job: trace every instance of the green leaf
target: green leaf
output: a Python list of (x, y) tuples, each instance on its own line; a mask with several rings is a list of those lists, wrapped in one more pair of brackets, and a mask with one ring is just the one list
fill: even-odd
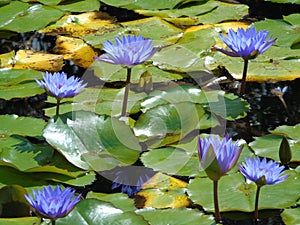
[(166, 1), (152, 0), (105, 0), (101, 2), (103, 2), (106, 4), (117, 7), (125, 8), (130, 10), (135, 9), (170, 9), (175, 7), (178, 3), (182, 2), (182, 0), (170, 0)]
[[(202, 170), (199, 164), (199, 159), (197, 153), (197, 148), (192, 149), (188, 151), (185, 151), (179, 148), (164, 147), (166, 148), (161, 148), (152, 150), (141, 155), (141, 159), (144, 165), (157, 171), (163, 172), (168, 174), (182, 176), (191, 176), (191, 177), (199, 175)], [(206, 174), (203, 171), (202, 176)]]
[(23, 187), (16, 185), (10, 185), (12, 186), (7, 186), (0, 189), (0, 214), (2, 218), (21, 217), (29, 216), (29, 205), (25, 199), (23, 195), (27, 192), (26, 191)]
[(44, 136), (48, 143), (60, 151), (66, 158), (70, 162), (76, 166), (83, 169), (87, 169), (91, 168), (96, 171), (108, 170), (120, 165), (131, 165), (136, 161), (139, 155), (141, 148), (137, 139), (133, 134), (130, 128), (124, 123), (114, 118), (104, 116), (100, 116), (90, 112), (81, 111), (61, 115), (55, 122), (53, 118), (46, 127), (44, 131)]
[(200, 104), (194, 104), (186, 102), (176, 104), (171, 104), (159, 106), (148, 110), (146, 113), (141, 115), (138, 119), (135, 124), (134, 131), (136, 136), (140, 137), (140, 139), (147, 140), (152, 147), (157, 146), (155, 147), (161, 146), (175, 142), (182, 138), (186, 135), (193, 130), (198, 128), (200, 119), (206, 114)]
[(136, 209), (134, 205), (134, 200), (129, 198), (127, 194), (119, 193), (109, 194), (101, 193), (89, 192), (87, 196), (88, 200), (90, 198), (96, 199), (107, 202), (111, 203), (114, 206), (124, 211), (133, 211)]
[(121, 23), (120, 26), (101, 27), (96, 33), (84, 35), (83, 38), (86, 42), (95, 47), (100, 46), (107, 40), (114, 42), (114, 37), (119, 36), (131, 34), (141, 35), (145, 38), (149, 38), (153, 39), (154, 46), (170, 44), (170, 40), (173, 44), (181, 36), (182, 30), (157, 17), (152, 17), (144, 19), (136, 20), (128, 22)]
[[(279, 134), (270, 134), (272, 135), (267, 135), (260, 137), (256, 138), (255, 141), (251, 142), (249, 145), (257, 155), (274, 159), (276, 161), (280, 161), (279, 156), (279, 149), (283, 136)], [(300, 144), (299, 139), (297, 140), (288, 140), (289, 142), (290, 148), (291, 146), (292, 157), (291, 161), (300, 161)]]
[(145, 221), (143, 217), (132, 212), (125, 212), (120, 209), (115, 207), (111, 204), (106, 202), (94, 199), (85, 199), (87, 200), (80, 201), (72, 211), (65, 217), (57, 220), (56, 225), (71, 225), (69, 224), (77, 225), (96, 225), (94, 224), (101, 225), (130, 225), (135, 224), (144, 225), (148, 225), (147, 221)]
[[(231, 175), (223, 176), (219, 181), (219, 202), (220, 210), (224, 212), (227, 211), (235, 211), (254, 212), (254, 206), (256, 190), (256, 186), (254, 183), (246, 184), (243, 176), (239, 173)], [(275, 185), (266, 185), (261, 188), (259, 203), (259, 209), (280, 209), (294, 205), (300, 196), (298, 191), (300, 186), (299, 174), (292, 171), (287, 172), (291, 176), (285, 181)], [(213, 196), (213, 181), (207, 178), (196, 178), (191, 180), (188, 186), (188, 194), (193, 202), (203, 206), (206, 211), (214, 211)]]
[[(13, 2), (6, 6), (0, 8), (0, 14), (4, 13), (6, 20), (1, 19), (0, 24), (1, 29), (13, 31), (18, 32), (24, 32), (41, 29), (50, 23), (55, 21), (59, 19), (64, 13), (60, 10), (38, 4), (30, 5), (25, 3), (21, 4), (20, 3), (16, 4), (14, 0)], [(10, 13), (9, 14), (5, 11), (12, 9), (13, 9), (14, 14)], [(38, 20), (35, 18), (39, 18)]]
[(42, 135), (42, 131), (46, 124), (45, 120), (35, 118), (25, 117), (20, 117), (16, 115), (1, 115), (0, 118), (0, 125), (1, 123), (0, 132), (0, 140), (1, 142), (1, 138), (7, 137), (11, 135), (15, 135), (30, 136), (34, 137), (35, 136), (40, 136)]
[(64, 11), (77, 12), (81, 12), (94, 11), (99, 10), (100, 6), (100, 2), (97, 0), (86, 0), (84, 1), (80, 1), (70, 2), (67, 4), (63, 3), (56, 6), (59, 9)]
[(289, 225), (300, 224), (300, 216), (299, 218), (300, 213), (300, 209), (299, 207), (297, 208), (284, 209), (284, 210), (281, 214), (282, 219), (284, 223), (284, 224)]
[(3, 68), (0, 70), (1, 75), (0, 76), (0, 87), (2, 86), (7, 88), (7, 87), (22, 83), (23, 82), (28, 81), (32, 81), (35, 79), (41, 79), (42, 77), (42, 73), (39, 71), (27, 69), (25, 70), (19, 70)]
[(34, 225), (40, 225), (41, 223), (41, 219), (37, 217), (23, 217), (19, 218), (0, 218), (0, 225)]
[(152, 224), (159, 225), (179, 225), (177, 224), (184, 225), (199, 225), (197, 224), (213, 225), (215, 224), (213, 216), (204, 214), (198, 210), (194, 209), (183, 208), (169, 209), (157, 210), (159, 209), (154, 209), (148, 208), (150, 209), (145, 209), (137, 210), (136, 213), (141, 215)]

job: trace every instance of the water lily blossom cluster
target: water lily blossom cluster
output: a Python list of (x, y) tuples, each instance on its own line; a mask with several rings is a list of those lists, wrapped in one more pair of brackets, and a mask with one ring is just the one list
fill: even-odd
[(124, 36), (122, 37), (115, 37), (116, 44), (113, 44), (110, 40), (106, 41), (103, 45), (103, 50), (107, 53), (105, 53), (99, 57), (96, 57), (95, 60), (99, 60), (105, 62), (113, 64), (120, 65), (127, 68), (127, 74), (125, 90), (122, 109), (121, 116), (125, 116), (126, 112), (129, 91), (130, 89), (131, 69), (136, 65), (141, 64), (148, 60), (152, 57), (155, 52), (159, 50), (159, 48), (153, 46), (152, 39), (145, 38), (141, 35), (137, 36), (133, 35)]
[(81, 196), (79, 195), (75, 197), (75, 190), (68, 187), (63, 190), (57, 185), (54, 189), (50, 186), (46, 187), (45, 186), (41, 189), (38, 189), (37, 192), (33, 189), (33, 196), (29, 195), (30, 194), (25, 194), (25, 198), (34, 209), (35, 209), (36, 213), (45, 218), (51, 219), (53, 225), (57, 219), (66, 216), (76, 205), (79, 201)]
[(264, 30), (257, 32), (255, 27), (252, 28), (248, 28), (245, 30), (239, 27), (236, 33), (233, 29), (229, 29), (227, 37), (222, 34), (220, 36), (224, 43), (229, 47), (231, 51), (230, 51), (214, 46), (214, 50), (215, 49), (229, 56), (236, 57), (240, 57), (244, 59), (244, 67), (242, 80), (241, 85), (241, 94), (244, 94), (248, 63), (248, 60), (256, 58), (258, 55), (263, 53), (273, 45), (276, 40), (271, 38), (273, 37), (269, 36), (269, 31)]
[(56, 114), (58, 117), (59, 111), (59, 104), (62, 98), (70, 98), (82, 92), (87, 84), (83, 84), (83, 81), (79, 80), (81, 79), (74, 76), (72, 76), (68, 78), (66, 73), (62, 72), (61, 73), (57, 72), (53, 73), (54, 74), (47, 72), (43, 74), (43, 80), (36, 80), (37, 83), (44, 89), (45, 89), (48, 94), (49, 95), (56, 98), (57, 102)]
[(219, 138), (211, 135), (209, 138), (198, 138), (198, 150), (200, 162), (201, 165), (210, 179), (213, 180), (214, 194), (214, 198), (215, 216), (217, 224), (221, 221), (221, 218), (218, 201), (218, 183), (219, 179), (235, 166), (240, 155), (242, 150), (243, 146), (239, 147), (238, 142), (233, 142), (231, 138), (227, 134), (222, 140)]
[(260, 190), (261, 187), (265, 185), (271, 185), (280, 183), (284, 181), (288, 178), (289, 175), (284, 175), (283, 173), (285, 168), (284, 166), (280, 166), (280, 164), (272, 160), (269, 160), (269, 161), (265, 158), (259, 159), (261, 158), (257, 157), (253, 158), (249, 157), (245, 159), (245, 160), (239, 167), (240, 171), (245, 177), (253, 182), (255, 182), (257, 186), (256, 198), (255, 203), (255, 222), (259, 221), (258, 220), (258, 202)]

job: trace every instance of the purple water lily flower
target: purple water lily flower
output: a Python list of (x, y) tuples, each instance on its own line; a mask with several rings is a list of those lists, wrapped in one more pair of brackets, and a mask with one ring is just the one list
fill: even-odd
[(53, 190), (51, 186), (45, 187), (45, 185), (42, 189), (38, 189), (38, 191), (33, 190), (33, 196), (26, 194), (24, 195), (26, 199), (29, 203), (36, 211), (39, 214), (43, 217), (53, 220), (66, 216), (76, 205), (79, 202), (81, 195), (74, 197), (75, 190), (68, 187), (63, 190), (57, 185)]
[(222, 34), (219, 35), (224, 42), (231, 50), (230, 52), (226, 50), (215, 46), (214, 48), (219, 51), (227, 55), (235, 57), (241, 57), (245, 59), (253, 59), (264, 52), (273, 45), (276, 39), (271, 40), (272, 36), (268, 38), (269, 32), (264, 30), (257, 32), (255, 27), (253, 28), (248, 28), (245, 30), (239, 27), (236, 33), (233, 29), (229, 29), (227, 37)]
[(284, 166), (280, 166), (280, 164), (272, 160), (267, 161), (266, 157), (261, 159), (258, 157), (253, 158), (249, 157), (245, 159), (245, 160), (239, 167), (241, 173), (248, 179), (254, 182), (259, 186), (266, 185), (264, 184), (268, 184), (270, 185), (279, 183), (285, 181), (288, 177), (290, 175), (283, 175), (283, 172), (285, 167)]
[(75, 78), (75, 76), (72, 76), (68, 78), (66, 73), (62, 72), (63, 73), (56, 72), (52, 74), (48, 72), (46, 72), (43, 76), (43, 80), (36, 80), (36, 81), (40, 86), (46, 90), (49, 95), (56, 98), (57, 99), (69, 98), (74, 96), (78, 94), (83, 91), (83, 88), (88, 84), (83, 84), (83, 81), (80, 81), (80, 78)]
[(243, 146), (238, 147), (238, 142), (233, 142), (231, 138), (226, 135), (223, 140), (217, 137), (210, 135), (209, 138), (204, 138), (198, 139), (198, 150), (200, 161), (202, 167), (205, 171), (210, 179), (215, 180), (219, 180), (221, 176), (222, 176), (234, 167), (239, 157), (242, 150)]
[(142, 35), (137, 36), (135, 35), (133, 36), (130, 35), (121, 37), (115, 37), (116, 44), (114, 45), (110, 40), (106, 41), (103, 45), (103, 49), (106, 53), (100, 56), (95, 58), (95, 60), (99, 60), (113, 64), (116, 64), (128, 67), (132, 67), (142, 63), (149, 59), (159, 48), (153, 46), (152, 39), (147, 38), (143, 38)]

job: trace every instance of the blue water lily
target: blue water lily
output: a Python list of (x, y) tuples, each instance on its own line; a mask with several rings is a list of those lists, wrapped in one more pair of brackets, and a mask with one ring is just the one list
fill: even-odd
[(245, 30), (239, 27), (236, 33), (233, 29), (229, 29), (227, 37), (226, 38), (223, 34), (219, 34), (224, 43), (232, 50), (230, 51), (214, 46), (214, 50), (215, 49), (227, 55), (234, 57), (241, 57), (244, 61), (244, 65), (242, 78), (240, 90), (241, 95), (245, 94), (246, 80), (248, 65), (248, 60), (256, 58), (258, 55), (263, 53), (273, 45), (277, 38), (274, 39), (270, 36), (268, 31), (264, 30), (257, 32), (255, 27), (253, 28), (248, 28)]
[(113, 44), (110, 40), (106, 41), (103, 45), (103, 49), (106, 53), (94, 59), (114, 64), (116, 64), (128, 67), (132, 67), (136, 65), (140, 64), (151, 58), (152, 56), (159, 48), (153, 46), (152, 39), (145, 38), (141, 35), (137, 36), (135, 35), (133, 36), (129, 35), (127, 36), (119, 37), (115, 37), (116, 44)]
[(285, 168), (284, 166), (280, 166), (280, 164), (272, 160), (267, 161), (266, 157), (261, 159), (258, 157), (253, 158), (249, 157), (245, 159), (245, 160), (239, 167), (241, 173), (248, 179), (254, 182), (258, 185), (263, 185), (267, 184), (270, 185), (279, 183), (285, 181), (289, 175), (283, 175), (284, 170)]
[(271, 38), (273, 37), (269, 36), (269, 31), (264, 30), (257, 32), (255, 27), (251, 28), (245, 29), (239, 27), (236, 33), (233, 29), (229, 29), (227, 37), (222, 34), (219, 35), (224, 42), (231, 50), (230, 52), (226, 50), (215, 46), (215, 49), (222, 52), (227, 55), (235, 57), (241, 57), (245, 59), (252, 59), (265, 52), (269, 48), (273, 45), (276, 40)]
[(45, 218), (52, 219), (50, 220), (54, 221), (59, 218), (66, 216), (76, 205), (79, 201), (81, 196), (79, 195), (75, 197), (75, 190), (68, 187), (63, 190), (58, 186), (53, 189), (50, 185), (47, 187), (43, 186), (43, 188), (37, 190), (37, 192), (33, 189), (33, 196), (26, 194), (25, 197), (29, 203), (35, 210), (38, 214)]
[(84, 87), (88, 84), (83, 84), (83, 81), (79, 80), (81, 79), (74, 76), (72, 76), (68, 78), (66, 73), (62, 72), (61, 73), (57, 72), (53, 73), (54, 74), (47, 72), (43, 74), (43, 80), (36, 80), (36, 81), (40, 86), (46, 90), (49, 95), (58, 99), (68, 98), (73, 97), (83, 91)]
[(243, 146), (239, 147), (238, 142), (233, 142), (231, 138), (226, 135), (222, 140), (218, 137), (210, 135), (209, 138), (198, 138), (198, 151), (201, 165), (211, 180), (219, 180), (221, 176), (222, 176), (234, 167), (239, 157), (242, 150)]
[(66, 98), (70, 98), (75, 96), (83, 91), (87, 84), (87, 83), (83, 84), (83, 81), (78, 78), (74, 77), (76, 76), (72, 76), (68, 78), (66, 73), (62, 72), (61, 73), (57, 72), (53, 73), (54, 74), (47, 72), (43, 74), (43, 80), (36, 80), (36, 81), (41, 87), (45, 89), (48, 94), (49, 95), (56, 98), (57, 102), (56, 107), (56, 116), (60, 115), (59, 114), (59, 108), (61, 99)]

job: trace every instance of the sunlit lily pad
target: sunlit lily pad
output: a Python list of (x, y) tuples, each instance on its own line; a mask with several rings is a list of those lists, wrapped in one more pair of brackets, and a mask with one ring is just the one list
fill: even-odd
[(282, 219), (285, 224), (288, 225), (300, 224), (300, 216), (299, 218), (300, 212), (300, 208), (298, 207), (299, 208), (294, 208), (284, 209), (284, 210), (281, 214)]
[(164, 145), (176, 142), (182, 138), (194, 129), (198, 129), (200, 126), (199, 122), (205, 114), (205, 112), (201, 105), (197, 104), (193, 104), (188, 102), (182, 102), (184, 103), (170, 104), (164, 105), (153, 108), (149, 110), (144, 114), (139, 117), (135, 124), (134, 131), (136, 136), (143, 140), (147, 141), (150, 146), (153, 147), (164, 146)]
[(198, 224), (213, 225), (215, 224), (213, 216), (204, 214), (198, 210), (194, 209), (182, 208), (178, 208), (174, 209), (165, 209), (161, 210), (155, 209), (141, 209), (136, 211), (136, 213), (141, 215), (152, 224), (159, 225), (179, 225), (177, 224), (184, 225), (194, 225)]
[(182, 30), (167, 22), (159, 18), (155, 17), (152, 17), (144, 19), (136, 20), (128, 22), (121, 23), (121, 26), (107, 27), (103, 27), (103, 29), (99, 29), (95, 34), (88, 34), (83, 37), (86, 42), (95, 47), (101, 47), (104, 42), (108, 40), (113, 41), (115, 36), (119, 36), (131, 34), (141, 35), (146, 38), (150, 38), (154, 39), (154, 45), (165, 45), (170, 43), (170, 42), (174, 43), (179, 38), (182, 33)]
[(0, 28), (4, 30), (8, 30), (16, 32), (24, 32), (41, 29), (50, 23), (55, 21), (59, 19), (64, 14), (63, 11), (47, 6), (39, 4), (33, 4), (33, 5), (19, 1), (13, 1), (9, 4), (1, 7), (0, 10), (1, 17), (0, 24)]
[[(84, 1), (72, 1), (66, 4), (67, 3), (63, 2), (62, 3), (57, 5), (56, 8), (57, 8), (64, 11), (77, 12), (85, 12), (90, 11), (99, 10), (100, 6), (100, 2), (97, 0), (86, 0)], [(42, 0), (45, 2), (47, 2), (47, 0)]]
[(75, 112), (62, 115), (56, 120), (52, 119), (45, 129), (43, 134), (49, 144), (60, 151), (66, 158), (69, 162), (78, 167), (83, 169), (87, 169), (91, 168), (95, 171), (109, 170), (117, 166), (133, 164), (137, 159), (139, 155), (141, 147), (137, 139), (133, 134), (130, 128), (124, 123), (114, 118), (106, 116), (100, 116), (90, 112), (80, 111), (82, 112)]
[(178, 208), (190, 205), (190, 202), (185, 193), (186, 189), (187, 183), (178, 179), (159, 173), (157, 173), (145, 183), (142, 185), (143, 190), (137, 193), (136, 200), (136, 204), (138, 208), (146, 208), (150, 207), (155, 208)]
[(59, 225), (70, 225), (68, 224), (80, 225), (84, 224), (89, 225), (95, 225), (93, 224), (101, 225), (116, 224), (116, 221), (121, 221), (122, 225), (138, 224), (141, 225), (148, 225), (148, 223), (142, 216), (138, 215), (133, 212), (125, 212), (118, 208), (107, 202), (94, 199), (85, 199), (87, 200), (80, 201), (72, 211), (65, 217), (57, 220), (56, 224)]
[(87, 198), (92, 198), (97, 199), (103, 201), (109, 202), (110, 203), (116, 207), (124, 211), (133, 211), (136, 209), (134, 205), (134, 200), (130, 198), (129, 199), (127, 194), (119, 193), (107, 194), (103, 193), (89, 192), (87, 196)]
[[(153, 83), (160, 82), (167, 82), (171, 80), (179, 80), (183, 78), (183, 75), (179, 73), (164, 71), (153, 66), (148, 65), (150, 66), (145, 65), (141, 64), (143, 65), (138, 65), (133, 68), (132, 71), (131, 83), (138, 83), (140, 82), (140, 78), (143, 74), (143, 73), (147, 71), (152, 75), (152, 79)], [(120, 66), (98, 61), (96, 61), (92, 66), (92, 67), (95, 71), (95, 75), (106, 82), (123, 81), (125, 82), (127, 73), (126, 69)]]
[(296, 125), (294, 126), (280, 126), (275, 129), (276, 130), (271, 131), (272, 134), (263, 136), (256, 138), (256, 140), (250, 143), (251, 148), (253, 149), (255, 153), (261, 156), (265, 157), (269, 157), (277, 161), (279, 161), (279, 148), (283, 137), (287, 137), (288, 139), (289, 144), (291, 148), (292, 156), (291, 161), (300, 161), (300, 137), (298, 131), (300, 127), (300, 125)]
[(82, 14), (74, 15), (66, 15), (64, 16), (54, 24), (52, 24), (44, 29), (38, 31), (41, 33), (60, 34), (67, 34), (73, 37), (79, 37), (85, 34), (89, 34), (94, 33), (98, 30), (104, 30), (108, 31), (116, 26), (111, 24), (112, 22), (112, 17), (111, 17), (105, 13), (99, 12), (87, 12)]
[(83, 40), (75, 38), (61, 36), (56, 39), (56, 45), (53, 50), (56, 53), (64, 56), (64, 59), (71, 60), (77, 65), (82, 67), (87, 68), (93, 63), (95, 55), (96, 57), (97, 55), (91, 47), (83, 42)]
[[(254, 206), (256, 190), (256, 186), (254, 183), (246, 184), (243, 176), (240, 173), (222, 177), (219, 181), (219, 200), (220, 210), (224, 212), (227, 211), (235, 211), (254, 212)], [(278, 209), (288, 207), (294, 205), (300, 196), (299, 192), (300, 184), (299, 174), (289, 170), (290, 177), (284, 182), (274, 185), (266, 185), (261, 188), (259, 203), (259, 209)], [(192, 201), (204, 207), (205, 210), (210, 211), (214, 211), (213, 196), (213, 181), (207, 178), (196, 178), (191, 180), (188, 186), (188, 194)]]
[(40, 225), (41, 223), (41, 221), (39, 217), (34, 217), (30, 216), (32, 217), (27, 217), (11, 218), (1, 218), (0, 221), (0, 225), (33, 225), (31, 224)]

